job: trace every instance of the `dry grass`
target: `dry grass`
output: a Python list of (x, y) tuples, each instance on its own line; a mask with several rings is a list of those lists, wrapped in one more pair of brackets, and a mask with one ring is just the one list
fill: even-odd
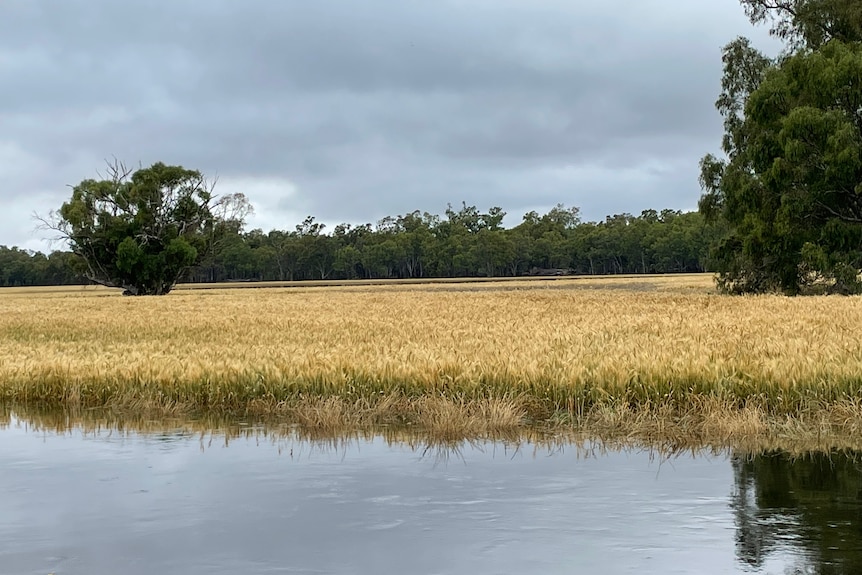
[(179, 290), (163, 298), (126, 298), (98, 289), (0, 291), (0, 403), (174, 413), (214, 411), (284, 418), (321, 429), (382, 425), (423, 427), (446, 437), (477, 436), (535, 428), (590, 427), (609, 435), (676, 438), (683, 435), (737, 438), (745, 436), (853, 433), (862, 427), (862, 342), (857, 334), (862, 321), (862, 298), (830, 296), (803, 298), (773, 296), (725, 297), (712, 294), (711, 277), (703, 275), (506, 281), (497, 283), (449, 283), (241, 290)]

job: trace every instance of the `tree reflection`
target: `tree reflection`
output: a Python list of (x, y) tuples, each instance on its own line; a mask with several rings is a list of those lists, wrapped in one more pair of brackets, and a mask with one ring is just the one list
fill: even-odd
[(731, 499), (737, 528), (736, 547), (739, 560), (754, 569), (763, 567), (770, 555), (777, 553), (792, 554), (798, 562), (789, 573), (848, 574), (862, 573), (862, 453), (852, 452), (815, 453), (792, 457), (781, 451), (773, 451), (752, 457), (734, 456), (732, 460), (736, 488)]

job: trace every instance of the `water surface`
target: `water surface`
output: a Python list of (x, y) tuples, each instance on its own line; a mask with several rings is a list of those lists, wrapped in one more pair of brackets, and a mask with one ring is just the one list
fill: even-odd
[(388, 442), (381, 438), (318, 445), (297, 439), (240, 438), (232, 440), (177, 433), (150, 434), (73, 431), (63, 434), (32, 431), (14, 419), (0, 434), (0, 574), (66, 574), (379, 573), (447, 574), (452, 573), (862, 573), (862, 476), (854, 454), (812, 455), (793, 460), (779, 451), (745, 459), (732, 454), (665, 457), (643, 449), (604, 451), (582, 446), (556, 448), (488, 443), (448, 451)]

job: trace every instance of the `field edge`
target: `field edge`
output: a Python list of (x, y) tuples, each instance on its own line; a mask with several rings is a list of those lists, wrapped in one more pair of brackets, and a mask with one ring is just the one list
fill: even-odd
[(519, 441), (540, 438), (594, 438), (604, 441), (681, 448), (709, 446), (715, 448), (731, 447), (824, 450), (839, 448), (862, 449), (862, 403), (849, 399), (811, 405), (794, 413), (775, 413), (754, 404), (741, 406), (734, 402), (706, 396), (687, 407), (677, 404), (597, 404), (576, 414), (563, 409), (547, 409), (528, 396), (492, 397), (472, 399), (435, 395), (413, 397), (391, 394), (372, 400), (367, 398), (349, 399), (337, 396), (304, 397), (280, 402), (253, 401), (230, 409), (208, 408), (174, 402), (143, 401), (129, 398), (84, 407), (78, 402), (0, 402), (0, 413), (45, 414), (67, 425), (109, 413), (114, 424), (140, 428), (140, 422), (177, 421), (253, 422), (264, 425), (286, 426), (300, 431), (308, 437), (342, 437), (357, 433), (378, 433), (382, 430), (405, 432), (432, 442), (491, 440)]

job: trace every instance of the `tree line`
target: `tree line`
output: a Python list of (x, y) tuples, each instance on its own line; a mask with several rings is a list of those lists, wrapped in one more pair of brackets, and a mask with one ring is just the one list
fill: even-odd
[(699, 272), (707, 268), (708, 246), (716, 234), (715, 227), (705, 224), (700, 214), (666, 210), (659, 212), (648, 210), (636, 217), (629, 214), (611, 216), (600, 222), (581, 223), (578, 209), (558, 205), (543, 215), (533, 212), (526, 214), (518, 225), (507, 229), (501, 225), (505, 214), (498, 206), (483, 212), (473, 206), (463, 205), (456, 211), (450, 205), (443, 217), (417, 211), (380, 220), (375, 226), (339, 224), (328, 234), (324, 225), (309, 217), (290, 231), (276, 230), (266, 233), (258, 229), (225, 237), (216, 253), (191, 271), (187, 280), (200, 282), (234, 280), (306, 280), (384, 278), (484, 277), (515, 276), (534, 274), (605, 274)]
[(86, 283), (85, 279), (78, 269), (77, 257), (70, 251), (53, 251), (47, 254), (41, 252), (0, 245), (0, 286), (6, 287), (17, 286), (70, 285)]
[[(720, 230), (696, 212), (645, 210), (638, 216), (619, 214), (598, 222), (581, 222), (578, 208), (558, 205), (541, 215), (535, 211), (525, 214), (518, 225), (504, 229), (502, 223), (506, 213), (497, 206), (484, 212), (463, 202), (460, 209), (447, 208), (443, 216), (416, 211), (363, 225), (339, 224), (330, 231), (311, 215), (292, 230), (243, 230), (241, 219), (224, 221), (218, 237), (207, 247), (198, 264), (187, 268), (180, 277), (181, 281), (199, 282), (387, 278), (488, 277), (545, 274), (620, 274), (698, 272), (708, 270), (709, 245), (720, 235)], [(86, 283), (87, 274), (80, 258), (68, 251), (55, 251), (48, 254), (0, 246), (0, 286), (56, 285)]]

